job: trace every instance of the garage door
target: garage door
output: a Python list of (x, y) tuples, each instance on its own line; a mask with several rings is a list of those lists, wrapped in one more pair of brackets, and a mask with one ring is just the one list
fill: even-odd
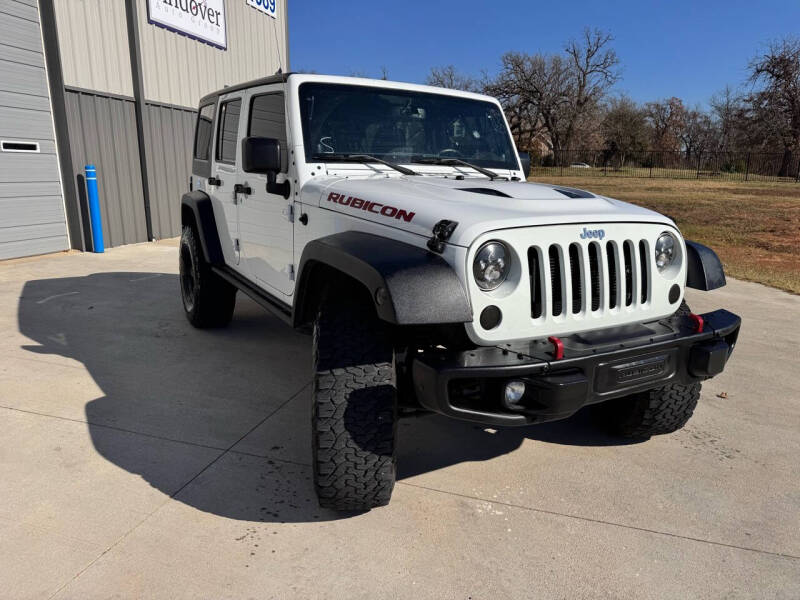
[(63, 199), (60, 182), (48, 88), (36, 0), (0, 0), (0, 259), (54, 252), (68, 248)]

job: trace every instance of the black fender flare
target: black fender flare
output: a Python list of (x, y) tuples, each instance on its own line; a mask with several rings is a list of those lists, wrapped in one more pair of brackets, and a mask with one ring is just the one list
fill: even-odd
[(686, 285), (690, 288), (708, 291), (720, 288), (727, 285), (722, 263), (714, 251), (706, 246), (696, 242), (686, 240), (687, 262), (687, 278)]
[(322, 272), (324, 280), (330, 276), (330, 269), (343, 273), (362, 284), (370, 294), (379, 318), (391, 324), (406, 325), (426, 325), (468, 322), (472, 320), (472, 311), (465, 289), (452, 267), (440, 256), (424, 248), (368, 233), (348, 231), (312, 240), (304, 248), (298, 270), (298, 277), (292, 321), (297, 328), (313, 320), (321, 285), (328, 283), (317, 275)]
[(189, 225), (190, 214), (193, 219), (199, 236), (204, 257), (209, 264), (216, 265), (224, 265), (224, 259), (213, 210), (212, 202), (207, 194), (198, 190), (185, 193), (181, 199), (181, 212), (182, 226)]

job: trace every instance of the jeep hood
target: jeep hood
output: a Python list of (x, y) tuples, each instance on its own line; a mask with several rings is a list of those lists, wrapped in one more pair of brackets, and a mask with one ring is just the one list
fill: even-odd
[(502, 181), (491, 181), (486, 178), (468, 178), (457, 180), (453, 178), (422, 176), (396, 177), (380, 175), (364, 178), (322, 177), (304, 186), (302, 201), (359, 218), (400, 228), (427, 238), (431, 236), (434, 225), (442, 219), (459, 222), (448, 243), (468, 247), (477, 236), (489, 231), (502, 229), (573, 223), (578, 224), (613, 222), (617, 221), (673, 224), (669, 219), (651, 210), (620, 201), (557, 185)]

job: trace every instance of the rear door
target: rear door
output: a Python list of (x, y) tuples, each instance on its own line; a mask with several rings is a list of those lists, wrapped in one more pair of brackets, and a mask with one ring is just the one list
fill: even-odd
[(242, 127), (241, 119), (243, 103), (242, 93), (223, 95), (218, 103), (213, 160), (211, 171), (211, 176), (208, 180), (208, 193), (211, 198), (223, 253), (227, 264), (239, 271), (246, 271), (241, 259), (241, 245), (238, 216), (238, 196), (235, 191), (241, 164), (240, 135)]
[[(243, 188), (249, 188), (251, 194), (243, 196), (239, 208), (239, 228), (241, 235), (243, 252), (249, 275), (270, 292), (279, 296), (290, 296), (293, 290), (293, 226), (291, 210), (291, 197), (286, 199), (280, 194), (267, 193), (267, 175), (242, 173), (240, 180)], [(277, 138), (281, 144), (282, 172), (276, 177), (279, 183), (291, 177), (288, 155), (288, 143), (284, 88), (282, 83), (250, 89), (246, 95), (247, 115), (244, 136)]]

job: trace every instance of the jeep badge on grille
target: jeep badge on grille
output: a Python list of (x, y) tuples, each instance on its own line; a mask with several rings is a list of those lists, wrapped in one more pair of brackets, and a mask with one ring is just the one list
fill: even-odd
[(598, 229), (590, 230), (584, 227), (582, 233), (578, 236), (582, 239), (588, 239), (595, 238), (601, 240), (603, 240), (605, 236), (605, 231), (602, 229)]

